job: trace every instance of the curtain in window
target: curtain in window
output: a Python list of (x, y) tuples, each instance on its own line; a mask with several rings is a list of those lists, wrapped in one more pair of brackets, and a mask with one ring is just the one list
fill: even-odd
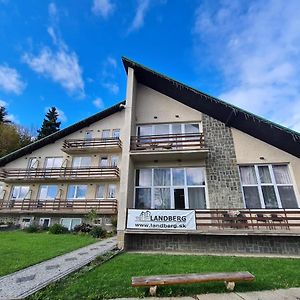
[(136, 186), (151, 186), (152, 184), (152, 169), (138, 169), (140, 170), (136, 170)]
[(154, 186), (170, 186), (170, 169), (168, 168), (165, 168), (161, 169), (154, 169)]
[(190, 209), (206, 209), (205, 190), (204, 188), (198, 187), (194, 187), (192, 188), (188, 188), (189, 210)]
[(289, 174), (287, 165), (275, 165), (274, 167), (273, 165), (273, 170), (275, 178), (275, 180), (277, 184), (290, 184), (291, 182), (291, 180)]
[(240, 168), (240, 172), (242, 184), (248, 185), (253, 184), (257, 184), (257, 183), (254, 166), (243, 166), (241, 167)]
[(157, 209), (170, 209), (171, 207), (171, 199), (170, 188), (155, 188), (154, 191), (154, 208)]
[(259, 166), (258, 169), (261, 183), (270, 183), (272, 182), (268, 166)]

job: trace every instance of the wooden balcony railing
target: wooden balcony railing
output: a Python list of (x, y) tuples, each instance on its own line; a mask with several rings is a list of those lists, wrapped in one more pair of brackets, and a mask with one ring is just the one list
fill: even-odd
[(98, 150), (104, 151), (119, 150), (122, 148), (122, 143), (120, 139), (118, 138), (95, 138), (93, 139), (68, 139), (64, 141), (63, 145), (62, 150), (67, 153), (82, 152), (88, 152)]
[(131, 136), (131, 150), (136, 151), (162, 151), (195, 150), (201, 150), (206, 149), (205, 146), (204, 136), (203, 133), (195, 133), (191, 134), (179, 134), (157, 135), (135, 136)]
[(48, 179), (59, 180), (84, 180), (86, 179), (90, 180), (92, 179), (96, 180), (115, 179), (119, 179), (119, 168), (112, 166), (110, 167), (94, 167), (74, 168), (70, 167), (62, 168), (47, 168), (25, 169), (2, 169), (3, 177), (3, 181), (47, 181)]
[(224, 230), (228, 229), (233, 230), (290, 230), (292, 229), (300, 231), (300, 209), (208, 209), (206, 210), (196, 210), (196, 222), (198, 230), (207, 230), (211, 229)]
[(62, 211), (69, 212), (85, 212), (89, 211), (93, 209), (100, 213), (117, 214), (117, 199), (91, 199), (69, 200), (65, 199), (45, 200), (41, 199), (37, 200), (23, 199), (25, 200), (11, 200), (4, 202), (0, 202), (0, 210), (5, 211), (15, 211), (13, 212), (22, 211), (35, 211), (40, 212), (44, 211), (51, 212), (58, 212)]

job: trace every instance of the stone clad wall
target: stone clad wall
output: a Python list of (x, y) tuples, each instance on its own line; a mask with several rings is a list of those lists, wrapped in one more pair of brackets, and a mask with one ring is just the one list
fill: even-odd
[(300, 256), (300, 236), (270, 236), (246, 235), (242, 236), (236, 235), (200, 235), (168, 234), (126, 234), (125, 247), (126, 250), (144, 251), (162, 251), (181, 252), (200, 253), (211, 254), (215, 253), (238, 254), (266, 254), (287, 255)]
[(206, 144), (209, 150), (208, 156), (206, 160), (207, 183), (208, 189), (210, 208), (242, 208), (244, 207), (238, 169), (236, 161), (236, 157), (232, 134), (231, 129), (223, 123), (204, 114), (203, 115), (203, 130)]

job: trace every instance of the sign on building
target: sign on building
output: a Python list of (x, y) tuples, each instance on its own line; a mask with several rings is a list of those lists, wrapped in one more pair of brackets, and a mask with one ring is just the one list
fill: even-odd
[(128, 209), (127, 226), (128, 229), (151, 230), (196, 230), (195, 211), (193, 210), (148, 210), (132, 209)]

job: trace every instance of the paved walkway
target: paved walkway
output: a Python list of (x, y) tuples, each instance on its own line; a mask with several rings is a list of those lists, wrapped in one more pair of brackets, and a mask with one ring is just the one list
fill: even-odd
[[(282, 289), (265, 291), (249, 292), (237, 292), (218, 294), (204, 294), (198, 295), (194, 297), (177, 297), (155, 298), (157, 297), (143, 298), (146, 300), (300, 300), (300, 288), (292, 288), (288, 289)], [(114, 300), (141, 300), (138, 298), (120, 298)]]
[(115, 248), (117, 244), (116, 237), (113, 237), (90, 245), (40, 263), (27, 268), (5, 276), (0, 277), (0, 299), (22, 299), (53, 282), (63, 277), (87, 264), (95, 259), (97, 256), (102, 255)]

